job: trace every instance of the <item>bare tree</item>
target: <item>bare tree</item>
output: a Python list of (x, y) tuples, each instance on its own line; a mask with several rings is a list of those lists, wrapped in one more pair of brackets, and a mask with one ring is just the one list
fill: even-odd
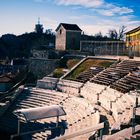
[(119, 40), (123, 40), (124, 39), (124, 35), (126, 31), (126, 25), (125, 27), (124, 25), (119, 28), (118, 38)]
[(125, 27), (124, 25), (120, 27), (118, 33), (116, 29), (113, 29), (109, 30), (108, 34), (111, 39), (119, 40), (123, 40), (124, 39), (124, 35), (126, 31), (126, 25)]
[(109, 30), (108, 34), (111, 39), (116, 39), (114, 40), (118, 39), (118, 34), (116, 30), (114, 29), (110, 29), (112, 30)]

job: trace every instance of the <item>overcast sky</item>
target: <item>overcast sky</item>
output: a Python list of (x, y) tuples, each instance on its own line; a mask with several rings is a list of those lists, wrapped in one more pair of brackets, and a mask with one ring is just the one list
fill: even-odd
[(64, 23), (69, 23), (78, 24), (83, 31), (88, 34), (93, 35), (101, 31), (105, 35), (109, 29), (117, 29), (123, 25), (127, 26), (127, 31), (135, 27), (140, 26), (140, 0), (0, 0), (0, 35), (8, 33), (12, 33), (17, 35), (22, 33), (34, 31), (34, 27), (37, 22), (39, 16), (41, 22), (45, 29), (51, 29), (55, 30), (59, 23), (63, 22)]

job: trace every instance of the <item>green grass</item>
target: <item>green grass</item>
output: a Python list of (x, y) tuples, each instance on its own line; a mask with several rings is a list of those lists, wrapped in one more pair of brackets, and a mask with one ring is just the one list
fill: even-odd
[(88, 59), (85, 61), (78, 67), (68, 75), (65, 79), (68, 79), (75, 80), (78, 75), (82, 72), (89, 69), (90, 67), (94, 66), (103, 67), (107, 68), (108, 67), (115, 62), (112, 60), (107, 60), (93, 59)]
[(68, 69), (70, 69), (77, 64), (80, 60), (78, 59), (71, 59), (67, 61), (67, 65), (66, 63)]
[(63, 69), (64, 68), (56, 68), (53, 72), (53, 77), (58, 78), (59, 78), (64, 74)]
[(58, 78), (59, 78), (64, 75), (65, 72), (63, 71), (65, 68), (70, 69), (80, 61), (80, 59), (70, 59), (66, 62), (65, 66), (66, 64), (66, 67), (61, 67), (63, 66), (56, 68), (53, 72), (53, 77)]

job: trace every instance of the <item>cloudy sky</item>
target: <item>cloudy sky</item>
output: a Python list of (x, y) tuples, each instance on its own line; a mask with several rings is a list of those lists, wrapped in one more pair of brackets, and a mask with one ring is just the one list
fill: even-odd
[(36, 24), (39, 16), (45, 29), (51, 29), (55, 30), (59, 23), (63, 22), (66, 23), (71, 23), (78, 24), (83, 31), (88, 34), (93, 35), (101, 31), (105, 35), (109, 29), (117, 29), (123, 25), (127, 26), (127, 31), (135, 27), (140, 26), (140, 0), (0, 0), (0, 35), (7, 33), (21, 34), (26, 32), (30, 32), (34, 30), (35, 22)]

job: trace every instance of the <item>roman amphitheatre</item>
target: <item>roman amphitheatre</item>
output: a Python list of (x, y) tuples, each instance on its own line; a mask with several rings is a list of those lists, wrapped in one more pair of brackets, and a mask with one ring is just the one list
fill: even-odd
[(139, 120), (140, 110), (139, 105), (140, 95), (139, 97), (140, 89), (140, 59), (136, 57), (135, 59), (130, 59), (126, 57), (105, 57), (87, 56), (78, 61), (63, 75), (59, 78), (56, 78), (47, 76), (37, 81), (37, 87), (26, 87), (22, 85), (16, 90), (15, 94), (10, 95), (3, 99), (1, 97), (1, 111), (2, 115), (0, 121), (1, 138), (14, 139), (20, 136), (21, 139), (44, 140), (54, 139), (55, 140), (63, 140), (67, 139), (74, 140), (92, 140), (96, 139), (111, 140), (136, 140), (140, 139), (140, 129)]

